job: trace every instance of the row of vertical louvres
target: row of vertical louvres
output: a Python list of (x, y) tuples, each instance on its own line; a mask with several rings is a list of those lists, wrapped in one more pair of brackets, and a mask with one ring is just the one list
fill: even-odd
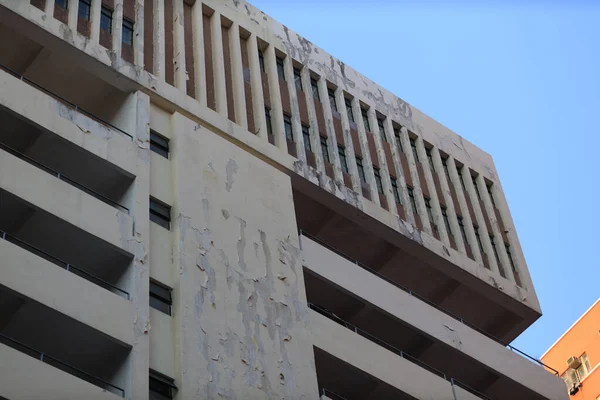
[[(521, 286), (521, 281), (511, 248), (511, 240), (496, 204), (493, 184), (457, 161), (440, 152), (403, 127), (303, 66), (280, 50), (198, 1), (193, 3), (181, 0), (144, 1), (143, 15), (134, 9), (135, 0), (102, 0), (99, 44), (112, 49), (111, 33), (107, 26), (107, 11), (113, 10), (117, 1), (123, 4), (123, 23), (137, 24), (143, 18), (143, 40), (136, 42), (144, 48), (143, 60), (144, 68), (214, 110), (302, 160), (390, 211), (391, 202), (400, 217), (446, 243)], [(91, 24), (85, 10), (92, 0), (54, 0), (54, 17), (66, 23), (68, 3), (78, 1), (77, 32), (89, 37)], [(121, 54), (126, 61), (132, 62), (134, 41), (127, 43), (124, 38)], [(177, 68), (185, 63), (185, 82), (177, 82)], [(183, 33), (174, 28), (179, 15), (183, 15)], [(164, 10), (164, 19), (156, 18), (154, 9), (157, 4)], [(46, 0), (31, 0), (32, 5), (44, 9)], [(156, 53), (164, 48), (164, 62), (162, 66)], [(155, 40), (161, 30), (165, 36)], [(222, 57), (223, 63), (214, 62)]]

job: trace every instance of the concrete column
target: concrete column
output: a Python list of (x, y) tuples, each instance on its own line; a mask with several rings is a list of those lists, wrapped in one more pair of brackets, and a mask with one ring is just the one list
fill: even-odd
[(271, 118), (273, 133), (275, 141), (275, 145), (279, 148), (287, 152), (287, 145), (284, 132), (283, 111), (281, 101), (279, 78), (277, 71), (275, 47), (271, 44), (266, 49), (264, 53), (265, 61), (267, 72), (269, 87), (271, 106)]
[(192, 27), (194, 40), (193, 41), (194, 64), (195, 84), (195, 90), (196, 98), (202, 105), (207, 106), (207, 91), (205, 63), (204, 37), (203, 30), (203, 21), (202, 2), (196, 1), (192, 8)]
[[(413, 189), (418, 212), (424, 231), (430, 234), (432, 234), (431, 226), (428, 217), (420, 182), (415, 159), (411, 148), (408, 130), (402, 126), (400, 135), (403, 149), (405, 149), (410, 171), (410, 175), (414, 185)], [(409, 203), (408, 207), (412, 207)]]
[(390, 118), (386, 118), (384, 125), (386, 130), (386, 134), (391, 145), (392, 158), (397, 177), (398, 188), (400, 196), (405, 212), (407, 221), (414, 225), (415, 225), (415, 221), (406, 186), (405, 174), (411, 172), (407, 171), (403, 171), (402, 163), (401, 162), (397, 144), (395, 142), (394, 130), (392, 122)]
[[(144, 65), (144, 37), (144, 6), (145, 1), (150, 2), (154, 0), (136, 0), (135, 5), (135, 19), (134, 28), (133, 45), (134, 65), (135, 65), (143, 69)], [(147, 45), (152, 45), (151, 43)]]
[(79, 0), (70, 0), (68, 6), (68, 25), (74, 35), (76, 34), (77, 30), (78, 14), (79, 4)]
[[(317, 116), (316, 115), (315, 106), (312, 95), (311, 80), (309, 68), (305, 66), (301, 71), (302, 83), (305, 95), (305, 99), (298, 99), (298, 101), (306, 101), (310, 124), (310, 131), (311, 147), (316, 159), (317, 170), (321, 171), (325, 171), (324, 160), (320, 146), (319, 128)], [(339, 158), (337, 155), (337, 151), (334, 152), (338, 160), (338, 166), (339, 164)], [(331, 156), (334, 162), (333, 152)], [(331, 147), (333, 142), (329, 141)], [(328, 134), (329, 139), (331, 138)], [(304, 150), (302, 150), (303, 154)]]
[(248, 125), (245, 94), (243, 70), (240, 32), (238, 23), (234, 22), (229, 30), (229, 41), (231, 48), (230, 52), (231, 56), (233, 90), (235, 110), (235, 119), (238, 125), (242, 126), (243, 128), (248, 129)]
[(153, 8), (154, 12), (153, 22), (154, 26), (153, 34), (154, 38), (154, 65), (153, 67), (154, 75), (158, 77), (161, 81), (165, 82), (165, 15), (164, 0), (149, 0), (154, 2)]
[[(417, 140), (417, 150), (424, 172), (426, 183), (430, 193), (430, 203), (431, 205), (434, 223), (436, 224), (441, 241), (448, 246), (450, 246), (449, 239), (446, 230), (436, 189), (432, 174), (423, 140), (419, 137)], [(433, 227), (431, 227), (432, 231), (433, 233)]]
[(101, 11), (102, 1), (100, 0), (91, 0), (91, 8), (90, 12), (91, 28), (90, 39), (92, 43), (96, 45), (99, 44), (100, 28)]
[[(373, 105), (369, 104), (368, 116), (370, 127), (376, 132), (373, 132), (378, 160), (380, 167), (380, 175), (381, 173), (383, 191), (387, 201), (390, 212), (397, 213), (395, 205), (396, 204), (394, 196), (392, 192), (390, 176), (387, 164), (387, 159), (383, 148), (382, 139), (379, 133), (379, 128), (375, 109)], [(387, 136), (387, 131), (383, 133)]]
[(491, 243), (488, 230), (480, 207), (478, 197), (473, 184), (469, 168), (464, 166), (462, 174), (464, 182), (475, 213), (480, 237), (485, 254), (486, 253), (489, 265), (491, 270), (499, 274), (499, 269)]
[(516, 282), (505, 247), (503, 238), (497, 221), (492, 202), (487, 190), (487, 186), (482, 175), (481, 174), (476, 177), (476, 183), (490, 221), (490, 225), (492, 226), (492, 230), (491, 234), (493, 234), (498, 255), (507, 279), (516, 283)]
[(122, 35), (123, 13), (123, 0), (114, 0), (114, 4), (112, 24), (112, 52), (116, 55), (115, 59), (121, 63), (122, 43)]
[[(335, 91), (335, 95), (336, 103), (340, 117), (344, 138), (346, 145), (346, 154), (348, 158), (349, 168), (352, 178), (353, 188), (355, 192), (362, 196), (362, 192), (361, 181), (358, 172), (356, 161), (356, 157), (355, 146), (360, 147), (361, 143), (354, 143), (350, 131), (350, 122), (345, 106), (345, 101), (342, 89), (338, 87)], [(327, 88), (325, 85), (325, 93), (323, 99), (328, 102), (328, 95)], [(366, 162), (363, 158), (363, 164)]]
[[(290, 99), (291, 110), (292, 114), (291, 117), (293, 129), (293, 135), (297, 154), (297, 158), (306, 163), (306, 156), (304, 150), (304, 142), (302, 132), (302, 125), (299, 111), (297, 91), (295, 85), (294, 79), (292, 58), (288, 55), (284, 60), (284, 66), (286, 77), (286, 82)], [(309, 128), (310, 136), (316, 138), (315, 127)], [(316, 150), (313, 146), (313, 151), (317, 151)]]
[(173, 10), (173, 27), (174, 73), (174, 86), (185, 94), (186, 90), (187, 79), (186, 66), (184, 22), (184, 9), (183, 0), (172, 0)]
[[(368, 144), (367, 133), (361, 115), (361, 111), (359, 103), (357, 99), (352, 99), (351, 103), (355, 122), (358, 129), (358, 135), (363, 156), (363, 167), (364, 165), (366, 179), (369, 186), (371, 197), (371, 201), (380, 206), (379, 193), (376, 186), (374, 175), (373, 165)], [(342, 102), (344, 109), (346, 105)]]
[(476, 261), (482, 263), (482, 257), (474, 231), (473, 224), (464, 193), (460, 177), (458, 174), (455, 160), (452, 156), (448, 156), (447, 164), (451, 180), (451, 184), (454, 186), (463, 218), (463, 222), (465, 229), (466, 235), (474, 257)]
[[(443, 196), (446, 204), (449, 223), (452, 232), (448, 232), (448, 236), (452, 234), (458, 250), (463, 253), (466, 253), (465, 243), (463, 241), (462, 235), (458, 221), (455, 207), (460, 205), (454, 205), (451, 194), (449, 184), (453, 183), (448, 182), (440, 154), (437, 149), (432, 149), (433, 162), (439, 178)], [(443, 224), (445, 229), (446, 229), (445, 224)]]
[(258, 53), (258, 44), (256, 34), (251, 34), (247, 41), (248, 56), (250, 73), (250, 77), (252, 93), (252, 97), (254, 124), (259, 137), (266, 141), (268, 140), (265, 112), (264, 95), (262, 85), (262, 76)]
[[(55, 0), (46, 0), (45, 3), (45, 7), (44, 11), (50, 18), (54, 18), (54, 14)], [(73, 1), (75, 0), (71, 0)]]
[(215, 80), (215, 95), (216, 111), (226, 117), (228, 116), (227, 95), (226, 90), (225, 69), (221, 23), (221, 14), (215, 10), (210, 20), (211, 26), (211, 33), (213, 56), (213, 69)]

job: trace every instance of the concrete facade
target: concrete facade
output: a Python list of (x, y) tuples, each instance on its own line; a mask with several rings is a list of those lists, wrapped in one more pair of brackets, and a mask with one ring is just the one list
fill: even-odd
[(213, 399), (382, 399), (566, 399), (561, 379), (506, 346), (542, 314), (492, 157), (244, 1), (232, 0), (0, 0), (0, 267), (0, 359), (9, 361), (0, 375), (0, 397), (11, 400), (44, 398)]

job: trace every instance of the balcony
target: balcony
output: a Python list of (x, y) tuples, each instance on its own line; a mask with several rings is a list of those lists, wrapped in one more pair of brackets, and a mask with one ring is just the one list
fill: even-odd
[[(11, 193), (3, 189), (0, 181), (0, 242), (7, 250), (10, 243), (13, 252), (19, 250), (22, 254), (29, 253), (63, 269), (70, 274), (74, 274), (102, 288), (127, 299), (130, 284), (129, 267), (133, 256), (121, 248), (102, 239)], [(52, 189), (47, 190), (37, 187), (40, 191), (33, 198), (50, 193), (47, 197), (50, 202), (60, 196), (60, 191), (56, 192)], [(92, 208), (91, 215), (96, 212), (95, 217), (101, 217), (100, 209)], [(117, 221), (112, 211), (112, 223), (116, 225)], [(5, 178), (11, 174), (2, 174), (0, 179)], [(94, 199), (97, 205), (103, 204)], [(59, 181), (63, 186), (68, 184)], [(65, 210), (74, 214), (73, 210)], [(0, 164), (3, 159), (0, 154)], [(94, 222), (89, 221), (85, 226)], [(45, 179), (55, 179), (50, 177)]]
[(562, 383), (559, 378), (549, 373), (535, 360), (502, 343), (475, 329), (445, 310), (387, 279), (367, 267), (351, 261), (326, 248), (314, 240), (303, 235), (301, 241), (305, 264), (305, 283), (308, 301), (363, 331), (370, 333), (369, 338), (376, 342), (382, 341), (447, 375), (473, 388), (482, 395), (494, 399), (512, 398), (517, 399), (552, 398), (553, 393), (562, 393), (557, 388)]
[(77, 398), (110, 399), (124, 396), (125, 375), (122, 371), (127, 362), (130, 346), (110, 338), (104, 334), (32, 299), (0, 285), (0, 357), (3, 361), (0, 376), (0, 396), (11, 398), (46, 398), (49, 392), (56, 398)]

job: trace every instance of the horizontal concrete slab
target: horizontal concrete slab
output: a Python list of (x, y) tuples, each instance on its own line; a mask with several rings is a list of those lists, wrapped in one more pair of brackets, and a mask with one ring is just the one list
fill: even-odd
[[(127, 241), (131, 237), (133, 220), (131, 216), (103, 202), (75, 187), (2, 150), (0, 150), (0, 176), (0, 188), (87, 232), (117, 247), (126, 249)], [(14, 174), (10, 171), (19, 171)]]
[(57, 311), (129, 345), (133, 345), (133, 307), (130, 301), (41, 258), (34, 254), (5, 240), (0, 240), (0, 271), (0, 284), (28, 297)]
[(122, 399), (120, 397), (32, 357), (0, 343), (0, 393), (1, 397), (12, 400), (31, 400), (35, 399), (54, 400), (76, 399), (97, 400), (113, 400)]

